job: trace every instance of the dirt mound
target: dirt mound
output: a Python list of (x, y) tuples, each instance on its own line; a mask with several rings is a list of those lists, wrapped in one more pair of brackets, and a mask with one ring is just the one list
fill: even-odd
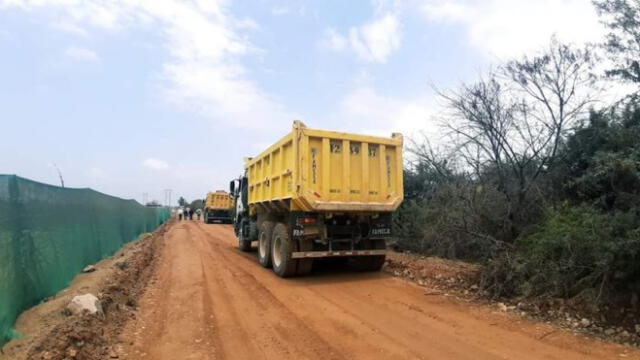
[[(162, 245), (167, 224), (152, 234), (130, 244), (107, 261), (111, 267), (105, 270), (106, 277), (94, 289), (102, 304), (105, 316), (78, 316), (65, 314), (62, 319), (45, 324), (39, 335), (28, 344), (20, 344), (9, 348), (11, 358), (44, 359), (95, 359), (118, 358), (120, 349), (116, 344), (122, 328), (127, 321), (134, 317), (138, 299), (144, 290), (152, 274), (157, 252)], [(48, 312), (56, 312), (45, 316), (52, 318), (63, 313), (66, 303), (61, 300), (55, 305), (55, 309), (47, 309)], [(92, 276), (96, 273), (88, 274)]]
[(388, 252), (384, 270), (396, 276), (405, 278), (427, 287), (436, 291), (440, 291), (461, 292), (467, 294), (479, 290), (477, 285), (481, 269), (479, 265), (433, 257), (420, 256), (416, 254)]
[(558, 327), (573, 332), (593, 336), (627, 345), (640, 346), (640, 323), (637, 310), (629, 309), (624, 306), (609, 308), (589, 307), (580, 299), (559, 299), (537, 298), (494, 299), (482, 288), (480, 276), (483, 268), (479, 265), (433, 257), (422, 256), (417, 254), (389, 252), (384, 270), (389, 273), (416, 283), (428, 289), (427, 295), (443, 295), (466, 301), (494, 307), (500, 311), (553, 324)]

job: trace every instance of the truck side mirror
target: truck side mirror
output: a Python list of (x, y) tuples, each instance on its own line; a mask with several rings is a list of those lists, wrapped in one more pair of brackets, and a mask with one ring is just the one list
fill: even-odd
[(235, 180), (232, 180), (229, 185), (230, 192), (232, 195), (235, 194)]

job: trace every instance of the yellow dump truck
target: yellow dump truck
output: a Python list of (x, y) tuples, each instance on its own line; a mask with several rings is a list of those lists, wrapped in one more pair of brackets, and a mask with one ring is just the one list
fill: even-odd
[(231, 211), (233, 206), (233, 199), (228, 192), (221, 190), (217, 191), (208, 193), (205, 200), (204, 217), (204, 222), (209, 223), (219, 222), (226, 223), (232, 223)]
[(258, 258), (261, 265), (272, 268), (281, 277), (309, 274), (315, 258), (344, 257), (357, 269), (375, 271), (381, 268), (385, 259), (386, 240), (392, 235), (391, 215), (403, 201), (402, 135), (395, 133), (389, 138), (360, 135), (307, 128), (302, 122), (295, 121), (292, 131), (257, 156), (245, 160), (245, 174), (230, 183), (230, 189), (235, 202), (234, 226), (241, 250), (249, 251), (253, 241), (258, 241)]

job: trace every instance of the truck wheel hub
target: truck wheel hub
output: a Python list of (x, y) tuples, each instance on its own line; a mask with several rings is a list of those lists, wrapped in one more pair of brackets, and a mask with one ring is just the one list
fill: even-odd
[(273, 243), (273, 260), (275, 267), (279, 267), (282, 261), (282, 256), (281, 252), (282, 244), (282, 239), (278, 236), (274, 238)]
[(260, 235), (259, 244), (259, 248), (260, 256), (261, 258), (265, 258), (267, 253), (267, 247), (268, 245), (266, 240), (264, 234), (262, 234)]

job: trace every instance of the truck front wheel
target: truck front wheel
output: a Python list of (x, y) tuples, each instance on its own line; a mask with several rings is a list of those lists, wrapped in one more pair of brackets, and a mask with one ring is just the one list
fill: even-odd
[(292, 253), (297, 251), (296, 241), (294, 241), (290, 238), (288, 229), (286, 225), (282, 223), (275, 224), (275, 226), (271, 243), (272, 247), (271, 253), (272, 257), (272, 264), (274, 272), (279, 276), (284, 278), (286, 277), (290, 277), (296, 274), (297, 264), (297, 260), (292, 258)]
[(243, 219), (240, 224), (239, 232), (238, 236), (239, 242), (239, 249), (244, 252), (248, 252), (251, 251), (251, 241), (249, 237), (249, 225), (247, 220)]
[(271, 245), (275, 223), (271, 221), (263, 221), (260, 227), (258, 237), (258, 258), (259, 262), (263, 267), (267, 268), (272, 265), (272, 255), (271, 257), (272, 247)]

